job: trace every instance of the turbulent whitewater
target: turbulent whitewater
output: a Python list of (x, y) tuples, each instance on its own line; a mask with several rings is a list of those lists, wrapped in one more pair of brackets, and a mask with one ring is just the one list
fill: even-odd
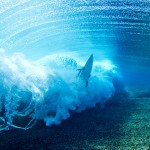
[[(105, 102), (114, 94), (115, 90), (114, 86), (115, 82), (115, 79), (119, 77), (117, 71), (117, 67), (107, 60), (98, 63), (94, 63), (93, 69), (90, 77), (88, 82), (88, 86), (86, 88), (83, 80), (77, 77), (78, 69), (82, 68), (82, 65), (77, 62), (77, 61), (70, 57), (65, 57), (57, 55), (51, 55), (36, 61), (30, 61), (26, 59), (24, 55), (20, 53), (16, 53), (12, 55), (6, 55), (4, 51), (1, 49), (0, 62), (0, 98), (1, 96), (0, 103), (0, 121), (1, 123), (0, 130), (7, 130), (11, 127), (26, 129), (30, 128), (38, 122), (38, 120), (43, 120), (46, 124), (46, 126), (50, 126), (54, 124), (60, 124), (64, 120), (70, 117), (71, 113), (80, 112), (88, 108), (94, 107), (96, 104), (100, 104), (103, 106)], [(20, 120), (24, 118), (28, 118), (28, 123), (21, 125), (23, 124), (16, 123), (16, 119)]]

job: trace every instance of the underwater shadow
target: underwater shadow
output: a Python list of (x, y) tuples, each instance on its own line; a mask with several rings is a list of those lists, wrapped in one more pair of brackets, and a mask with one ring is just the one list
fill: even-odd
[[(60, 125), (56, 126), (49, 127), (45, 127), (45, 125), (43, 122), (39, 122), (36, 126), (31, 129), (25, 131), (19, 130), (14, 129), (0, 133), (0, 149), (14, 149), (50, 149), (54, 150), (75, 149), (104, 149), (110, 147), (110, 149), (116, 149), (119, 144), (120, 138), (125, 134), (122, 129), (124, 124), (132, 114), (132, 108), (137, 107), (133, 100), (131, 100), (126, 92), (117, 93), (106, 103), (104, 108), (102, 108), (98, 105), (94, 108), (86, 110), (80, 113), (73, 114), (68, 120), (63, 121)], [(96, 145), (100, 148), (95, 147)]]

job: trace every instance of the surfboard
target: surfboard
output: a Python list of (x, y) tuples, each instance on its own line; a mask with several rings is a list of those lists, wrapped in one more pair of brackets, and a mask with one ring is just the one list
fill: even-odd
[(88, 85), (88, 79), (90, 78), (91, 70), (92, 72), (93, 62), (93, 54), (91, 54), (91, 55), (87, 61), (82, 69), (81, 68), (78, 76), (78, 77), (83, 79), (86, 84), (86, 88)]

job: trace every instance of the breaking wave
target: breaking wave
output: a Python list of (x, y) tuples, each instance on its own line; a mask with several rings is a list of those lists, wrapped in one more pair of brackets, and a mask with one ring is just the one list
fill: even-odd
[[(112, 64), (108, 61), (103, 61), (94, 64), (90, 79), (86, 88), (83, 80), (77, 77), (78, 71), (82, 66), (76, 62), (73, 58), (69, 57), (55, 56), (49, 56), (40, 60), (34, 62), (26, 59), (23, 54), (19, 53), (14, 54), (10, 56), (6, 55), (1, 49), (0, 60), (0, 102), (0, 130), (7, 130), (13, 127), (23, 129), (28, 129), (35, 125), (38, 120), (43, 120), (46, 124), (46, 126), (50, 126), (54, 124), (60, 124), (64, 120), (70, 117), (71, 113), (80, 112), (88, 108), (94, 107), (97, 103), (102, 105), (115, 93), (114, 83), (114, 79), (119, 76), (116, 70), (116, 66)], [(27, 122), (22, 125), (19, 120), (24, 119), (25, 117)]]

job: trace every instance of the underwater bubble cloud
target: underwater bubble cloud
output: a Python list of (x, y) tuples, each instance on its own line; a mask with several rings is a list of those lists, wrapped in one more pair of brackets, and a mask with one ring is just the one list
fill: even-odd
[[(113, 95), (115, 91), (114, 84), (114, 78), (118, 77), (115, 65), (109, 65), (109, 69), (102, 65), (106, 64), (104, 63), (99, 64), (95, 63), (92, 70), (91, 75), (88, 81), (88, 86), (85, 86), (84, 81), (78, 78), (79, 68), (83, 67), (74, 59), (70, 57), (63, 57), (58, 55), (54, 58), (55, 57), (48, 56), (37, 61), (31, 61), (26, 59), (24, 55), (20, 53), (16, 53), (8, 56), (1, 48), (0, 63), (0, 105), (0, 130), (7, 130), (11, 127), (23, 129), (28, 129), (34, 126), (39, 120), (43, 120), (46, 124), (46, 126), (56, 125), (69, 118), (71, 114), (76, 112), (80, 112), (88, 108), (95, 107), (96, 104), (103, 104)], [(28, 121), (23, 125), (15, 120), (20, 120), (27, 117)]]

